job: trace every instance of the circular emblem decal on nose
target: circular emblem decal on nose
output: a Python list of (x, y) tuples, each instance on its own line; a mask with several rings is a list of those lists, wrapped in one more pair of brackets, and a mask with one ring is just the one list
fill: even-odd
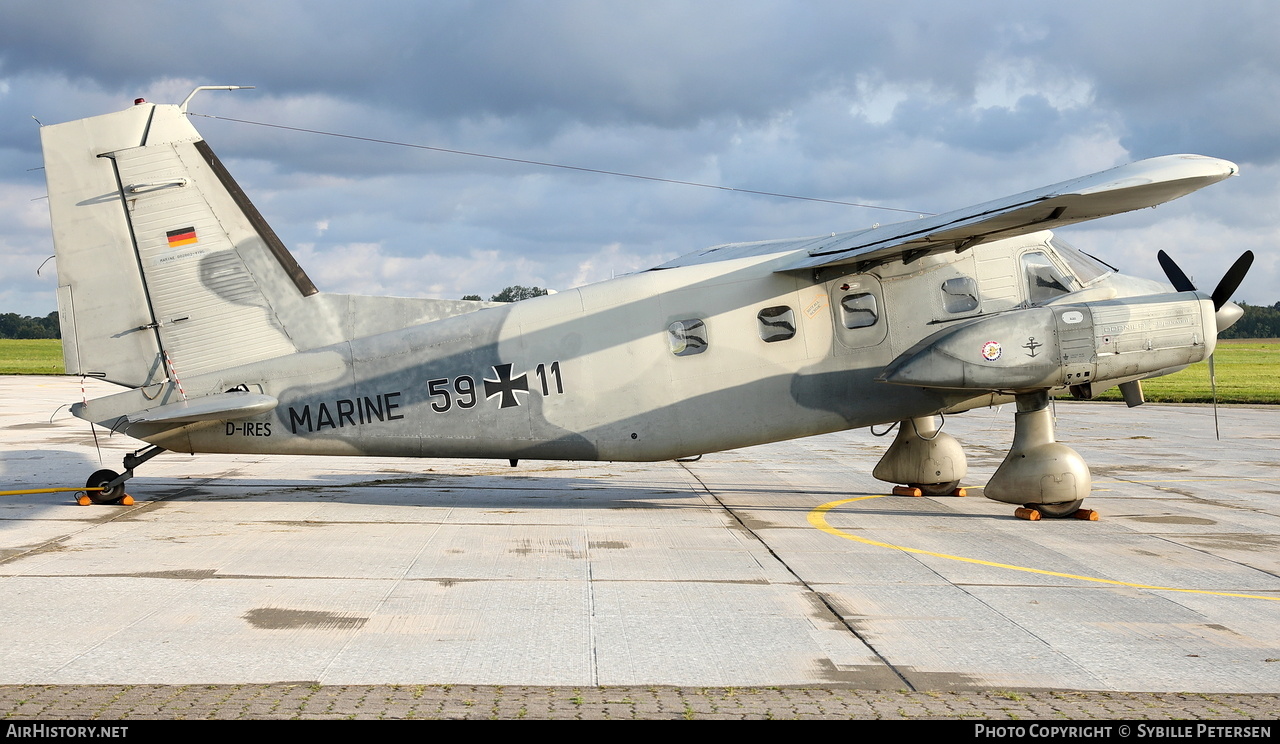
[(1002, 355), (1002, 348), (1000, 343), (996, 341), (988, 341), (983, 345), (981, 353), (983, 358), (988, 361), (995, 361)]

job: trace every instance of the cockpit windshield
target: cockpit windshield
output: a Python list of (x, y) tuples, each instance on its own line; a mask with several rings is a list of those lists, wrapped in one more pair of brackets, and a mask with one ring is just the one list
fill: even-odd
[(1049, 240), (1049, 244), (1062, 259), (1076, 276), (1082, 286), (1086, 286), (1106, 275), (1115, 271), (1115, 269), (1088, 255), (1055, 236)]

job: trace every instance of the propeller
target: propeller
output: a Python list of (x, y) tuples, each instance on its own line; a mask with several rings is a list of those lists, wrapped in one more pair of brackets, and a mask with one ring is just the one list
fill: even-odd
[(1212, 297), (1216, 311), (1222, 309), (1239, 286), (1253, 263), (1254, 255), (1252, 251), (1247, 250), (1232, 265), (1212, 293)]
[[(1216, 310), (1221, 310), (1244, 279), (1254, 260), (1254, 253), (1248, 249), (1230, 267), (1211, 295)], [(1195, 285), (1165, 251), (1159, 250), (1157, 258), (1164, 272), (1177, 292), (1196, 291)], [(1219, 331), (1226, 329), (1222, 326)]]
[[(1230, 298), (1244, 279), (1254, 260), (1254, 253), (1247, 249), (1231, 266), (1212, 292), (1211, 297), (1215, 310), (1215, 321), (1219, 333), (1232, 325), (1244, 313), (1240, 307), (1230, 302)], [(1162, 269), (1177, 292), (1196, 291), (1193, 283), (1165, 251), (1160, 250), (1157, 257)], [(1213, 355), (1208, 358), (1216, 438), (1220, 440), (1216, 387), (1216, 374)]]
[(1196, 287), (1169, 255), (1165, 251), (1160, 250), (1157, 257), (1161, 267), (1177, 292), (1195, 291)]

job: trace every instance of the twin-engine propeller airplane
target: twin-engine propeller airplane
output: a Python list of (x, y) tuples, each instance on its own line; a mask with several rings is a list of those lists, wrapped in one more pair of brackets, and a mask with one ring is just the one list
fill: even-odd
[(838, 234), (715, 246), (632, 275), (511, 304), (330, 294), (320, 293), (177, 105), (138, 103), (129, 109), (41, 129), (59, 279), (58, 298), (67, 373), (105, 379), (128, 390), (72, 406), (73, 415), (151, 444), (125, 457), (123, 475), (103, 469), (87, 479), (92, 501), (118, 502), (136, 468), (163, 451), (216, 453), (656, 461), (898, 421), (897, 436), (873, 472), (877, 479), (950, 495), (967, 473), (961, 444), (940, 429), (939, 415), (1016, 401), (1013, 448), (984, 489), (987, 497), (1047, 516), (1077, 516), (1091, 485), (1089, 469), (1077, 452), (1055, 441), (1049, 395), (1064, 392), (1086, 399), (1118, 384), (1130, 406), (1143, 402), (1140, 380), (1176, 371), (1212, 355), (1218, 334), (1242, 314), (1229, 300), (1253, 258), (1246, 252), (1211, 294), (1198, 291), (1166, 255), (1160, 258), (1173, 285), (1125, 276), (1054, 237), (1049, 229), (1160, 204), (1237, 174), (1234, 163), (1196, 155), (1162, 156), (941, 215)]

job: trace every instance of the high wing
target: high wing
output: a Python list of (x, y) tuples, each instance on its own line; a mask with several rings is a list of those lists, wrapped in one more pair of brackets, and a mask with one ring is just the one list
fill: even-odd
[(835, 235), (809, 247), (808, 256), (778, 269), (786, 271), (878, 261), (901, 255), (909, 261), (927, 254), (949, 250), (960, 251), (989, 240), (1012, 237), (1158, 205), (1235, 175), (1239, 167), (1228, 161), (1204, 156), (1184, 154), (1152, 158), (939, 215)]

